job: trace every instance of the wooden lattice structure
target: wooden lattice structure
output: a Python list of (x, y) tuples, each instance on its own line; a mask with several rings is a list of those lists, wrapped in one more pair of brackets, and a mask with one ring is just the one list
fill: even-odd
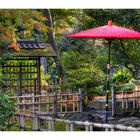
[(2, 80), (4, 81), (3, 88), (14, 89), (18, 95), (23, 96), (21, 95), (31, 94), (40, 95), (41, 93), (41, 76), (40, 78), (41, 73), (40, 69), (41, 65), (41, 57), (54, 57), (55, 55), (54, 51), (53, 50), (49, 45), (39, 41), (35, 40), (21, 40), (17, 41), (19, 47), (21, 51), (16, 53), (15, 52), (15, 56), (11, 58), (8, 58), (5, 62), (1, 64), (2, 70), (3, 79)]
[(39, 95), (14, 96), (8, 97), (11, 99), (17, 100), (16, 101), (17, 109), (17, 113), (31, 114), (42, 115), (51, 115), (56, 116), (57, 114), (61, 115), (64, 114), (68, 114), (72, 113), (81, 112), (83, 111), (82, 102), (82, 92), (83, 91), (79, 90), (79, 93), (73, 93), (63, 92), (57, 93), (57, 92)]
[[(116, 108), (116, 113), (120, 113), (131, 112), (135, 112), (139, 111), (140, 107), (140, 90), (136, 90), (134, 91), (123, 91), (119, 92), (121, 91), (115, 93), (116, 105), (115, 104)], [(122, 111), (119, 111), (120, 110)]]

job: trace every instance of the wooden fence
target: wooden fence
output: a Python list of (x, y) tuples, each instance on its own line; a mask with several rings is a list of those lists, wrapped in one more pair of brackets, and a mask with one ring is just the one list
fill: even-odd
[(82, 91), (83, 90), (79, 89), (79, 93), (70, 93), (66, 92), (62, 93), (55, 93), (57, 92), (46, 94), (39, 95), (35, 95), (17, 96), (8, 97), (11, 99), (16, 99), (17, 109), (17, 113), (32, 114), (44, 115), (48, 115), (53, 114), (53, 115), (60, 114), (73, 113), (78, 112), (82, 112), (83, 109), (82, 104), (82, 97), (83, 99)]
[[(56, 124), (59, 123), (63, 123), (64, 126), (65, 124), (65, 131), (73, 131), (77, 130), (75, 128), (79, 126), (79, 128), (84, 128), (84, 131), (93, 131), (98, 128), (101, 130), (99, 131), (140, 131), (140, 128), (136, 128), (129, 126), (130, 127), (121, 125), (106, 124), (94, 123), (86, 121), (84, 122), (78, 121), (74, 121), (62, 119), (50, 117), (42, 116), (20, 114), (16, 114), (17, 120), (16, 125), (19, 129), (21, 131), (27, 130), (28, 129), (30, 131), (56, 131)], [(26, 125), (28, 124), (27, 121), (30, 121), (30, 125)]]
[[(110, 111), (112, 109), (113, 114), (121, 114), (129, 111), (130, 112), (134, 112), (139, 111), (140, 107), (140, 90), (136, 90), (132, 91), (120, 91), (114, 92), (114, 97), (109, 96), (109, 107)], [(93, 99), (93, 103), (89, 105), (92, 107), (96, 107), (98, 109), (103, 109), (105, 108), (105, 104), (106, 98), (105, 96), (95, 96)], [(98, 101), (98, 105), (97, 103)]]
[(119, 106), (120, 106), (120, 107), (122, 110), (123, 111), (125, 110), (126, 111), (130, 110), (135, 111), (139, 110), (140, 106), (140, 90), (137, 90), (133, 91), (125, 91), (115, 92), (116, 107)]

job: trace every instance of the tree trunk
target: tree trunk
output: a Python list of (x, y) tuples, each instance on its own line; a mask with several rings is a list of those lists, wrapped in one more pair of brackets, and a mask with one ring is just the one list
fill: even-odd
[(44, 9), (46, 10), (43, 10), (43, 12), (45, 16), (47, 19), (46, 25), (50, 28), (49, 32), (48, 33), (48, 42), (50, 43), (56, 54), (56, 57), (54, 57), (54, 61), (55, 61), (57, 68), (59, 77), (62, 79), (63, 82), (64, 76), (64, 72), (61, 62), (61, 60), (58, 48), (57, 47), (54, 37), (53, 24), (51, 13), (52, 12), (48, 9)]

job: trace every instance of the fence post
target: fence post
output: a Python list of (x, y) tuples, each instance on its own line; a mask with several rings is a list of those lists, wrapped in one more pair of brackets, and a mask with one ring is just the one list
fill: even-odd
[(25, 119), (23, 114), (19, 114), (19, 121), (20, 127), (20, 131), (24, 131), (25, 125)]
[(39, 130), (38, 129), (38, 118), (39, 117), (35, 116), (33, 118), (33, 124), (32, 129), (35, 131)]
[(74, 123), (72, 121), (70, 124), (70, 131), (74, 131)]
[(93, 131), (93, 126), (91, 124), (89, 129), (91, 130), (89, 131)]
[(105, 128), (105, 131), (109, 131), (109, 128)]
[(54, 127), (53, 119), (51, 118), (49, 118), (48, 121), (48, 129), (49, 131), (53, 131)]
[(87, 120), (85, 123), (85, 131), (89, 131), (90, 127), (89, 129), (89, 122)]
[(125, 109), (124, 104), (124, 92), (122, 90), (122, 113), (124, 113), (124, 107)]
[(22, 96), (22, 63), (20, 61), (20, 69), (19, 78), (20, 78), (19, 82), (20, 86), (20, 91), (18, 92), (20, 92), (19, 95), (20, 96)]
[(83, 91), (80, 87), (79, 89), (79, 93), (80, 103), (80, 112), (83, 112)]
[(68, 123), (66, 123), (66, 131), (70, 131), (70, 124)]
[(116, 102), (115, 91), (113, 83), (111, 87), (112, 99), (112, 117), (114, 117), (116, 113), (116, 107), (115, 109)]
[(115, 129), (113, 128), (111, 128), (111, 131), (115, 131)]
[(135, 111), (136, 107), (136, 91), (133, 91), (133, 111)]
[(32, 95), (32, 111), (34, 115), (35, 113), (35, 95)]
[(45, 130), (46, 130), (46, 120), (44, 119), (40, 119), (40, 129)]
[(54, 125), (55, 127), (55, 121), (54, 118), (51, 122), (52, 127), (51, 125), (52, 129), (53, 132), (55, 129)]
[(53, 116), (56, 117), (57, 115), (57, 93), (54, 93), (53, 99), (54, 97), (53, 108)]

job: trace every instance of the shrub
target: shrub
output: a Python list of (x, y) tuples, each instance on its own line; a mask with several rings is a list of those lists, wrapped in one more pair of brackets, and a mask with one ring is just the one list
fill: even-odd
[(15, 104), (15, 101), (11, 99), (8, 98), (8, 95), (12, 93), (9, 93), (11, 92), (5, 91), (0, 90), (0, 131), (5, 130), (8, 128), (8, 124), (11, 119), (12, 118), (14, 113), (15, 113), (15, 106), (16, 108)]
[(132, 74), (125, 68), (124, 67), (116, 73), (114, 75), (113, 80), (116, 85), (120, 85), (128, 83), (132, 78)]

